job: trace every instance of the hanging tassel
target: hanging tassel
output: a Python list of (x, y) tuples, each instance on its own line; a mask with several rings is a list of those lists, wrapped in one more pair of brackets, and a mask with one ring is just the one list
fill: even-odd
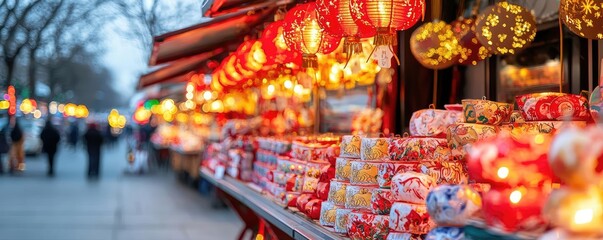
[(346, 37), (344, 40), (343, 47), (343, 51), (346, 55), (346, 62), (344, 68), (346, 68), (353, 55), (362, 52), (362, 43), (361, 43), (359, 38), (350, 36), (351, 37)]

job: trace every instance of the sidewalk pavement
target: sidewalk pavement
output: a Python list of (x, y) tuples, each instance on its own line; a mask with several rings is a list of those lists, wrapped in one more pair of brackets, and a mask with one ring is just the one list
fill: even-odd
[(126, 148), (123, 142), (112, 148), (104, 148), (102, 158), (101, 178), (97, 181), (90, 181), (85, 178), (87, 160), (83, 149), (74, 150), (64, 147), (58, 152), (54, 178), (47, 178), (46, 173), (46, 157), (42, 155), (37, 157), (28, 157), (26, 162), (27, 170), (19, 176), (0, 175), (0, 240), (176, 240), (199, 239), (235, 239), (243, 225), (240, 220), (231, 210), (211, 208), (209, 200), (199, 195), (196, 191), (177, 182), (172, 174), (159, 172), (141, 176), (123, 175), (126, 164)]

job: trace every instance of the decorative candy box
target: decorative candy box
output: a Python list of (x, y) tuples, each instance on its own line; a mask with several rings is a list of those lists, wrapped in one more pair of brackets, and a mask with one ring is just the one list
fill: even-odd
[(548, 196), (548, 193), (539, 188), (533, 188), (517, 187), (519, 188), (497, 189), (492, 189), (483, 195), (483, 205), (482, 210), (485, 221), (489, 226), (503, 230), (511, 233), (521, 231), (536, 233), (540, 233), (544, 231), (548, 225), (547, 224), (541, 213), (542, 207), (545, 203)]
[(323, 162), (327, 162), (330, 164), (334, 165), (336, 161), (336, 160), (340, 155), (340, 146), (336, 144), (327, 147), (319, 151), (319, 156), (317, 160), (318, 161)]
[(401, 173), (409, 171), (417, 171), (419, 166), (419, 162), (397, 162), (387, 161), (389, 162), (384, 162), (379, 165), (377, 180), (379, 187), (384, 188), (391, 188), (391, 181), (394, 175), (398, 173)]
[(463, 163), (459, 161), (423, 161), (418, 164), (416, 171), (421, 173), (426, 174), (434, 178), (437, 184), (458, 184), (462, 182), (467, 182), (468, 175)]
[(582, 128), (586, 127), (586, 121), (571, 121), (567, 122), (561, 121), (530, 121), (532, 122), (518, 123), (514, 123), (506, 124), (501, 126), (501, 131), (505, 132), (509, 132), (512, 136), (516, 138), (520, 138), (525, 135), (547, 134), (554, 135), (564, 128), (572, 128), (570, 127)]
[(588, 107), (588, 100), (584, 97), (579, 95), (551, 92), (544, 93), (540, 93), (528, 94), (516, 96), (516, 102), (525, 120), (530, 121), (568, 120), (587, 121), (591, 119), (591, 116)]
[(345, 199), (346, 197), (345, 207), (351, 209), (363, 209), (370, 210), (371, 206), (372, 190), (377, 188), (377, 186), (358, 186), (348, 185), (346, 188), (346, 194)]
[(306, 144), (299, 142), (295, 141), (292, 145), (291, 150), (291, 157), (297, 159), (304, 161), (309, 161), (319, 159), (319, 157), (323, 152), (329, 145), (316, 143), (310, 143)]
[(568, 129), (557, 135), (550, 147), (549, 163), (555, 175), (561, 179), (561, 181), (572, 187), (583, 188), (586, 186), (603, 181), (603, 144), (603, 129), (599, 126), (592, 126), (585, 129)]
[(463, 228), (455, 227), (437, 227), (435, 228), (429, 232), (425, 238), (425, 240), (444, 240), (442, 239), (451, 240), (465, 240), (465, 237)]
[(481, 124), (460, 123), (450, 127), (447, 132), (447, 136), (448, 146), (450, 147), (453, 158), (457, 159), (461, 159), (465, 156), (464, 147), (466, 145), (495, 136), (500, 130), (498, 126), (485, 125)]
[(351, 163), (352, 159), (340, 157), (338, 159), (337, 157), (335, 168), (336, 168), (335, 173), (335, 177), (337, 180), (344, 181), (348, 181), (350, 180), (351, 168)]
[(378, 162), (355, 161), (351, 161), (351, 167), (350, 184), (358, 184), (377, 185), (377, 180), (379, 165), (382, 163)]
[(387, 215), (390, 213), (391, 207), (394, 201), (391, 190), (389, 189), (384, 189), (376, 188), (378, 189), (373, 189), (371, 199), (371, 209), (372, 213), (382, 215)]
[(425, 174), (413, 172), (406, 172), (404, 173), (399, 173), (394, 176), (392, 180), (392, 185), (391, 190), (393, 197), (396, 201), (412, 203), (419, 204), (425, 204), (425, 201), (431, 189), (433, 189), (436, 185), (436, 180), (430, 176)]
[(339, 181), (335, 180), (332, 180), (330, 186), (329, 194), (327, 199), (337, 205), (342, 205), (342, 206), (346, 204), (346, 191), (349, 184), (349, 183)]
[(361, 149), (360, 156), (362, 160), (368, 161), (372, 161), (387, 160), (389, 157), (389, 146), (390, 138), (361, 138)]
[(445, 137), (446, 129), (451, 125), (461, 121), (461, 112), (444, 110), (430, 109), (425, 109), (414, 112), (410, 119), (409, 128), (410, 134), (413, 136), (438, 137)]
[(300, 175), (303, 175), (306, 167), (306, 162), (300, 161), (286, 157), (282, 156), (279, 156), (277, 160), (277, 170), (287, 173), (292, 173)]
[(392, 205), (392, 208), (390, 214), (390, 230), (398, 232), (403, 232), (415, 234), (424, 234), (428, 233), (431, 229), (435, 227), (435, 223), (431, 221), (425, 205), (412, 204), (408, 203), (397, 202)]
[(553, 173), (548, 163), (548, 153), (551, 140), (549, 135), (527, 135), (520, 139), (516, 139), (507, 134), (503, 133), (493, 138), (482, 141), (473, 145), (469, 152), (467, 163), (469, 172), (473, 179), (479, 182), (484, 182), (499, 186), (511, 187), (521, 185), (528, 185), (532, 186), (553, 181)]
[(472, 123), (492, 125), (499, 125), (504, 122), (509, 122), (510, 117), (513, 110), (513, 105), (508, 103), (496, 102), (483, 99), (462, 99), (463, 109), (463, 115), (465, 123)]
[(334, 226), (336, 221), (336, 210), (340, 208), (338, 206), (333, 203), (328, 201), (324, 201), (322, 204), (321, 208), (320, 219), (319, 221), (321, 225), (326, 226)]
[(317, 185), (318, 184), (321, 173), (322, 168), (326, 166), (328, 167), (329, 165), (328, 163), (312, 162), (308, 162), (306, 165), (304, 178), (303, 182), (302, 192), (308, 193), (312, 193), (316, 191)]
[(337, 233), (347, 234), (347, 226), (349, 214), (352, 212), (352, 209), (351, 209), (340, 208), (336, 209), (336, 217), (334, 229)]
[(341, 157), (354, 158), (360, 158), (361, 136), (359, 135), (347, 135), (342, 137), (342, 140), (340, 146), (340, 155)]
[(514, 110), (511, 114), (509, 121), (509, 123), (524, 123), (526, 122), (522, 115), (521, 111), (517, 110)]
[(478, 215), (479, 211), (481, 210), (482, 202), (480, 194), (467, 185), (440, 185), (435, 188), (428, 194), (426, 202), (427, 209), (433, 221), (439, 226), (453, 226), (460, 227), (464, 226), (469, 218)]
[(431, 160), (444, 161), (449, 160), (451, 155), (447, 140), (442, 138), (420, 137), (407, 137), (405, 138), (395, 138), (391, 140), (389, 148), (389, 158), (394, 161), (400, 160), (405, 161), (416, 161)]
[(461, 104), (445, 104), (444, 107), (446, 110), (453, 111), (462, 112), (463, 108), (463, 105)]
[(378, 239), (385, 239), (389, 232), (389, 217), (385, 215), (376, 215), (369, 212), (359, 212), (353, 211), (348, 215), (347, 229), (348, 235), (350, 239), (355, 240)]

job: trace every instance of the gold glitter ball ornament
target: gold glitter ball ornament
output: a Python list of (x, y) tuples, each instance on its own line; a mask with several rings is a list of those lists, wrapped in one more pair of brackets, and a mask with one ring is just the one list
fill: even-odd
[(520, 50), (524, 48), (534, 40), (536, 33), (536, 23), (534, 15), (528, 10), (521, 6), (505, 2), (501, 2), (489, 7), (483, 13), (478, 16), (476, 24), (476, 37), (481, 43), (493, 53), (502, 55), (507, 54), (515, 54)]
[(415, 57), (424, 67), (432, 69), (441, 69), (449, 67), (456, 63), (458, 60), (460, 55), (461, 47), (450, 25), (442, 21), (437, 21), (424, 24), (415, 30), (411, 36), (410, 43), (411, 52)]
[(603, 0), (560, 0), (559, 16), (565, 25), (574, 33), (582, 37), (595, 40), (599, 40), (603, 39)]
[(456, 36), (458, 40), (461, 47), (460, 56), (457, 62), (462, 65), (477, 65), (478, 62), (483, 60), (490, 56), (490, 53), (485, 46), (482, 45), (477, 39), (475, 32), (475, 18), (466, 18), (462, 19), (459, 19), (450, 23), (452, 29)]

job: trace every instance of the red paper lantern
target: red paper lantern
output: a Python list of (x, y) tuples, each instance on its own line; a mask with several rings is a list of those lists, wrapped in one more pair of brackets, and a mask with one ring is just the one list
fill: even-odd
[(291, 50), (301, 52), (302, 54), (302, 67), (307, 68), (316, 68), (318, 65), (316, 53), (327, 54), (332, 52), (338, 47), (340, 38), (329, 35), (319, 26), (316, 11), (316, 4), (312, 2), (313, 3), (300, 4), (290, 10), (286, 15), (284, 21), (284, 33), (285, 41)]
[(256, 40), (248, 40), (240, 45), (235, 54), (238, 62), (243, 69), (248, 71), (255, 72), (260, 70), (266, 62), (266, 56), (262, 48), (262, 43)]
[(262, 44), (262, 48), (266, 55), (266, 65), (293, 63), (297, 65), (301, 65), (301, 54), (296, 51), (291, 51), (288, 47), (285, 41), (283, 33), (283, 29), (284, 21), (280, 20), (272, 23), (267, 26), (264, 30), (261, 37), (260, 41)]
[(460, 53), (460, 57), (457, 63), (464, 65), (477, 65), (477, 62), (481, 61), (488, 57), (489, 57), (490, 53), (478, 40), (475, 33), (475, 18), (469, 18), (465, 19), (460, 19), (455, 21), (451, 23), (452, 29), (458, 40), (461, 47)]
[(362, 51), (362, 45), (360, 42), (360, 38), (365, 38), (374, 36), (376, 33), (376, 29), (370, 22), (367, 15), (357, 16), (361, 19), (356, 20), (352, 15), (352, 0), (317, 0), (316, 4), (318, 16), (318, 20), (321, 27), (330, 34), (334, 36), (340, 36), (344, 37), (344, 43), (343, 48), (349, 59), (351, 55)]
[(483, 196), (482, 207), (483, 215), (487, 224), (500, 230), (511, 232), (521, 231), (532, 232), (537, 232), (545, 230), (547, 225), (542, 213), (542, 208), (546, 202), (549, 193), (540, 188), (535, 188), (517, 187), (519, 188), (499, 189), (493, 189), (489, 191)]
[(378, 46), (381, 45), (393, 45), (396, 39), (395, 34), (395, 30), (405, 30), (415, 25), (424, 16), (425, 4), (425, 0), (351, 0), (351, 10), (352, 15), (357, 22), (361, 22), (365, 19), (368, 18), (372, 25), (377, 29), (377, 33), (374, 44)]

